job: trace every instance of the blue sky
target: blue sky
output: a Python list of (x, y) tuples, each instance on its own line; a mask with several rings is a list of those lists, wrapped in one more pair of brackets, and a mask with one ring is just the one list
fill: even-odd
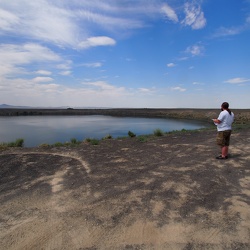
[(228, 101), (231, 108), (250, 108), (250, 0), (104, 0), (35, 0), (0, 0), (0, 104), (52, 107), (64, 106), (75, 107), (156, 108), (219, 108), (222, 102)]

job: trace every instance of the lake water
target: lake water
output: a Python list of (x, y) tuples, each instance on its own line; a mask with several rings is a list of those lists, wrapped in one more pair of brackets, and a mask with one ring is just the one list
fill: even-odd
[(37, 146), (44, 143), (51, 144), (58, 142), (66, 142), (74, 138), (78, 140), (83, 140), (87, 138), (91, 138), (100, 139), (109, 134), (114, 138), (125, 136), (128, 136), (128, 131), (131, 131), (137, 135), (153, 134), (155, 129), (160, 129), (164, 132), (169, 132), (169, 131), (186, 129), (190, 130), (208, 127), (207, 124), (199, 121), (181, 120), (157, 118), (146, 118), (124, 117), (116, 117), (97, 115), (92, 115), (90, 116), (24, 116), (4, 117), (0, 117), (0, 142), (9, 142), (14, 141), (19, 138), (24, 138), (24, 147), (30, 147)]

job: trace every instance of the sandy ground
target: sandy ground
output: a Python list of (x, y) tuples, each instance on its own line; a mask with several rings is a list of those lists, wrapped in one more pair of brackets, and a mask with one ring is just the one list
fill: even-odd
[(229, 160), (215, 160), (219, 151), (215, 144), (215, 131), (167, 135), (141, 142), (137, 139), (106, 140), (97, 145), (83, 144), (76, 148), (32, 148), (12, 149), (0, 152), (0, 249), (167, 249), (250, 249), (250, 130), (243, 130), (232, 135)]

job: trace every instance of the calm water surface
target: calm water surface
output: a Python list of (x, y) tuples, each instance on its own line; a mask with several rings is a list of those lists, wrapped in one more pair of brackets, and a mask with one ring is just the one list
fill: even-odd
[(165, 132), (168, 132), (173, 130), (190, 129), (195, 129), (207, 127), (207, 124), (197, 121), (181, 120), (157, 118), (145, 118), (123, 117), (116, 117), (97, 115), (92, 115), (90, 116), (28, 116), (6, 117), (0, 117), (0, 142), (7, 142), (14, 141), (19, 138), (24, 138), (24, 147), (30, 147), (37, 146), (43, 143), (52, 144), (56, 142), (63, 142), (70, 141), (71, 138), (75, 138), (78, 140), (83, 140), (87, 138), (93, 138), (100, 139), (109, 134), (114, 138), (118, 137), (127, 136), (129, 130), (138, 135), (153, 134), (155, 129), (160, 129)]

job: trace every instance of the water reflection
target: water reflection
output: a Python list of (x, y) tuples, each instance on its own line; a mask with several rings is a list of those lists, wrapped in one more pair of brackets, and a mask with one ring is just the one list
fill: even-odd
[(165, 132), (168, 132), (173, 130), (190, 129), (196, 129), (206, 127), (207, 124), (197, 121), (181, 120), (157, 118), (146, 118), (124, 117), (116, 117), (96, 115), (89, 116), (34, 116), (0, 117), (0, 122), (1, 126), (0, 131), (0, 142), (7, 142), (16, 140), (18, 138), (24, 138), (26, 148), (39, 145), (43, 143), (51, 144), (57, 142), (63, 142), (70, 141), (71, 138), (75, 138), (78, 140), (83, 140), (87, 138), (93, 138), (100, 139), (109, 134), (114, 138), (119, 137), (126, 136), (129, 130), (137, 135), (152, 134), (155, 129), (160, 129)]

